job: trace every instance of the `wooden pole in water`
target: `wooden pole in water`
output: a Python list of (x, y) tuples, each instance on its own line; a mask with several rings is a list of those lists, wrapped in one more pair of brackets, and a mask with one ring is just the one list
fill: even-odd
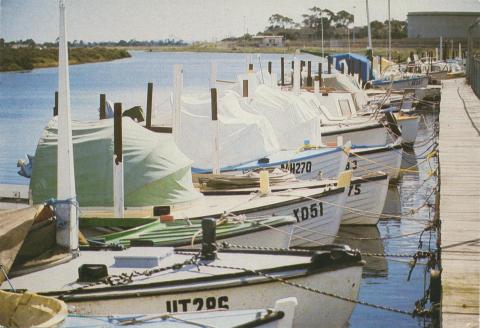
[(300, 63), (300, 87), (302, 87), (303, 83), (303, 77), (302, 75), (303, 69), (305, 65), (305, 61), (301, 60)]
[(272, 63), (270, 60), (268, 63), (268, 73), (271, 74), (272, 72)]
[(319, 87), (322, 87), (322, 72), (323, 68), (322, 67), (322, 63), (319, 63), (318, 66), (318, 75)]
[(243, 80), (243, 97), (248, 97), (248, 80)]
[(332, 56), (331, 58), (331, 56), (327, 56), (327, 63), (328, 61), (327, 69), (327, 73), (330, 74), (331, 74)]
[(120, 218), (124, 218), (124, 186), (123, 163), (122, 135), (122, 103), (114, 103), (114, 142), (113, 165), (113, 183), (114, 205), (114, 213), (115, 217)]
[(358, 81), (361, 85), (361, 64), (358, 60), (357, 65), (358, 77)]
[(281, 57), (281, 71), (280, 69), (281, 75), (281, 86), (284, 86), (285, 85), (284, 76), (284, 57)]
[(311, 67), (311, 61), (308, 61), (307, 72), (307, 86), (310, 87), (312, 86), (312, 82)]
[(151, 126), (152, 108), (153, 88), (153, 83), (151, 82), (149, 82), (147, 88), (147, 104), (146, 123), (146, 127), (148, 130)]
[(58, 91), (56, 91), (55, 94), (54, 99), (53, 116), (57, 116), (58, 114)]
[(292, 61), (291, 64), (291, 72), (292, 70), (291, 77), (291, 84), (293, 87), (294, 73), (294, 61)]
[(100, 105), (99, 118), (100, 120), (105, 119), (106, 119), (106, 95), (104, 94), (100, 94)]
[(344, 64), (342, 61), (341, 66), (341, 73), (344, 74), (345, 73)]
[[(219, 125), (218, 118), (217, 95), (217, 88), (211, 88), (211, 115), (215, 131), (214, 137), (214, 141), (213, 150), (214, 148), (213, 159), (214, 161), (212, 170), (213, 174), (220, 174), (219, 155)], [(248, 83), (246, 87), (248, 88)], [(243, 80), (246, 81), (248, 82), (248, 80)]]
[(382, 57), (380, 54), (379, 59), (379, 72), (381, 75), (382, 71)]

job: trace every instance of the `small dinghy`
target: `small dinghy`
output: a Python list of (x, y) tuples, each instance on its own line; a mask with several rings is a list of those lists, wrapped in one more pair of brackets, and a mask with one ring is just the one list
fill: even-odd
[(298, 302), (294, 297), (284, 299), (281, 299), (276, 302), (274, 308), (250, 310), (231, 310), (223, 309), (194, 312), (176, 313), (168, 313), (144, 315), (120, 315), (98, 316), (75, 314), (70, 314), (65, 321), (61, 328), (101, 327), (103, 328), (123, 326), (172, 328), (205, 327), (212, 327), (237, 328), (241, 327), (274, 328), (292, 328), (295, 309)]
[[(326, 246), (321, 250), (313, 252), (308, 251), (247, 249), (223, 248), (216, 250), (215, 235), (215, 220), (206, 218), (202, 223), (203, 233), (202, 251), (190, 250), (176, 251), (172, 248), (148, 247), (134, 247), (120, 251), (81, 251), (80, 255), (71, 261), (11, 279), (11, 283), (18, 289), (24, 289), (44, 295), (60, 298), (80, 313), (90, 315), (142, 313), (146, 314), (167, 312), (172, 313), (221, 309), (239, 310), (255, 308), (263, 308), (265, 304), (272, 304), (279, 298), (290, 296), (297, 297), (299, 306), (295, 314), (294, 326), (315, 326), (320, 322), (326, 326), (337, 327), (344, 325), (350, 316), (355, 304), (340, 298), (356, 299), (360, 284), (363, 262), (359, 253), (342, 246)], [(318, 312), (310, 313), (307, 304), (317, 303)], [(289, 282), (312, 288), (318, 292), (288, 285)], [(324, 293), (331, 293), (339, 297), (333, 297)]]
[(0, 289), (0, 326), (4, 327), (59, 327), (66, 318), (68, 313), (66, 304), (58, 299), (27, 292), (21, 293), (7, 292)]

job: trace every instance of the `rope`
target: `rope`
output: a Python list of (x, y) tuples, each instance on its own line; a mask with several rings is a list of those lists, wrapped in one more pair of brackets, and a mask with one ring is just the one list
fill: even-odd
[[(170, 313), (163, 313), (156, 315), (146, 316), (139, 318), (117, 319), (116, 322), (119, 326), (135, 325), (148, 322), (149, 321), (157, 319), (161, 319), (164, 321), (168, 319), (173, 319), (180, 322), (200, 327), (211, 328), (216, 328), (216, 326), (209, 325), (204, 323), (198, 323), (193, 321), (180, 318)], [(198, 311), (201, 312), (208, 312), (206, 311)], [(194, 312), (197, 313), (199, 312)]]
[(10, 286), (10, 287), (13, 292), (16, 292), (16, 290), (8, 276), (8, 275), (3, 265), (1, 263), (0, 265), (0, 269), (3, 274), (5, 278), (5, 279)]
[(329, 292), (324, 291), (297, 283), (281, 278), (272, 276), (272, 275), (251, 269), (231, 266), (210, 264), (199, 262), (198, 265), (203, 266), (217, 268), (222, 269), (235, 270), (247, 272), (262, 276), (270, 280), (275, 281), (294, 287), (322, 295), (342, 300), (348, 302), (361, 305), (383, 310), (411, 316), (422, 315), (428, 315), (428, 313), (417, 313), (417, 310), (411, 311), (412, 312), (385, 306), (371, 303), (364, 301), (357, 300), (350, 298), (342, 296)]

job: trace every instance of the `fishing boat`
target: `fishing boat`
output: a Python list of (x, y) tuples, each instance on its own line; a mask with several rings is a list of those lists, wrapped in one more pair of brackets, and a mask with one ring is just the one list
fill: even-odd
[[(329, 108), (333, 109), (332, 115), (340, 118), (359, 117), (370, 117), (384, 114), (386, 112), (394, 112), (395, 120), (394, 124), (399, 128), (399, 132), (396, 132), (397, 136), (392, 138), (394, 140), (401, 136), (403, 144), (410, 144), (414, 143), (416, 138), (420, 117), (416, 115), (404, 115), (403, 109), (405, 104), (410, 101), (403, 94), (399, 99), (399, 108), (396, 109), (390, 106), (384, 110), (383, 108), (385, 103), (393, 100), (391, 95), (386, 98), (386, 94), (381, 100), (376, 99), (373, 101), (369, 99), (368, 95), (352, 77), (342, 74), (331, 74), (324, 77), (324, 82), (325, 86), (339, 90), (343, 90), (351, 94), (354, 101), (349, 101), (349, 106), (343, 105), (343, 108), (340, 107), (340, 100), (337, 100), (338, 106), (330, 106)], [(335, 94), (343, 94), (341, 93), (331, 93), (338, 98), (341, 97)], [(390, 133), (394, 133), (392, 127), (390, 127)], [(345, 92), (343, 97), (346, 97)]]
[[(384, 205), (388, 189), (389, 181), (389, 176), (381, 172), (371, 172), (361, 177), (356, 177), (352, 178), (348, 190), (348, 196), (345, 203), (341, 223), (343, 225), (376, 225), (381, 215)], [(239, 185), (232, 184), (229, 176), (220, 175), (201, 178), (203, 194), (225, 195), (242, 193), (247, 194), (255, 191), (255, 187), (259, 185), (259, 178), (256, 180), (250, 177), (250, 185), (243, 184)], [(307, 189), (314, 189), (323, 188), (337, 184), (337, 180), (330, 180), (326, 179), (321, 181), (303, 181), (297, 184), (276, 183), (270, 186), (271, 192), (277, 192), (288, 191), (292, 195), (296, 195), (296, 190)]]
[[(237, 174), (240, 172), (248, 172), (258, 170), (264, 168), (274, 168), (287, 169), (299, 179), (317, 179), (337, 177), (344, 169), (347, 164), (350, 147), (350, 142), (346, 146), (340, 147), (319, 148), (308, 144), (297, 150), (285, 150), (266, 156), (254, 161), (250, 161), (239, 165), (233, 165), (221, 168), (219, 172), (227, 174)], [(212, 173), (212, 169), (206, 169), (192, 168), (193, 174), (205, 174)]]
[[(172, 313), (226, 308), (234, 310), (263, 307), (286, 295), (297, 297), (299, 305), (294, 318), (294, 326), (311, 326), (318, 322), (323, 322), (329, 326), (342, 326), (351, 314), (354, 304), (340, 299), (293, 287), (274, 278), (279, 278), (347, 298), (355, 299), (358, 291), (363, 263), (358, 253), (338, 246), (325, 247), (323, 251), (312, 252), (287, 250), (271, 251), (252, 249), (223, 248), (216, 250), (212, 247), (215, 240), (209, 238), (215, 234), (206, 228), (216, 226), (214, 219), (204, 221), (202, 252), (188, 250), (176, 251), (172, 248), (146, 247), (132, 247), (122, 251), (81, 251), (81, 255), (68, 262), (19, 276), (12, 272), (10, 281), (17, 288), (25, 289), (42, 295), (60, 298), (81, 313), (91, 315), (144, 313), (148, 314), (162, 312)], [(323, 309), (312, 315), (306, 305), (313, 301)], [(274, 279), (262, 275), (267, 274)]]
[[(177, 247), (202, 243), (201, 226), (193, 220), (180, 219), (162, 222), (162, 215), (160, 219), (154, 218), (129, 218), (124, 220), (90, 217), (81, 217), (80, 222), (80, 228), (84, 235), (89, 237), (90, 242), (110, 245), (137, 246), (173, 246)], [(236, 215), (225, 215), (221, 220), (217, 221), (217, 241), (241, 245), (282, 248), (299, 247), (294, 241), (293, 232), (299, 228), (292, 225), (297, 222), (294, 216), (287, 217), (277, 216), (254, 219), (250, 219)], [(376, 225), (381, 215), (388, 188), (388, 176), (382, 172), (361, 178), (352, 179), (344, 209), (341, 224), (348, 225)], [(239, 182), (240, 178), (236, 177), (233, 184), (231, 176), (219, 175), (201, 178), (202, 190), (205, 194), (223, 195), (240, 194), (249, 194), (256, 191), (259, 181), (249, 177), (248, 182)], [(272, 191), (278, 192), (287, 191), (291, 194), (295, 194), (297, 189), (317, 189), (336, 184), (335, 180), (324, 180), (320, 183), (312, 181), (305, 181), (294, 187), (280, 183), (271, 186)], [(317, 236), (304, 239), (300, 247), (311, 247), (322, 245)], [(102, 229), (100, 234), (97, 229)]]

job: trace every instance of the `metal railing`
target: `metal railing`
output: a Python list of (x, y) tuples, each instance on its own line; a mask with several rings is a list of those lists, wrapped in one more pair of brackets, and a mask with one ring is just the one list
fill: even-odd
[(480, 58), (473, 58), (469, 60), (467, 64), (469, 67), (468, 81), (472, 88), (475, 94), (480, 98)]
[(474, 37), (479, 34), (480, 28), (480, 18), (479, 18), (469, 27), (467, 35), (468, 52), (467, 65), (467, 82), (471, 85), (472, 89), (476, 95), (480, 98), (480, 54), (478, 51), (478, 38)]

